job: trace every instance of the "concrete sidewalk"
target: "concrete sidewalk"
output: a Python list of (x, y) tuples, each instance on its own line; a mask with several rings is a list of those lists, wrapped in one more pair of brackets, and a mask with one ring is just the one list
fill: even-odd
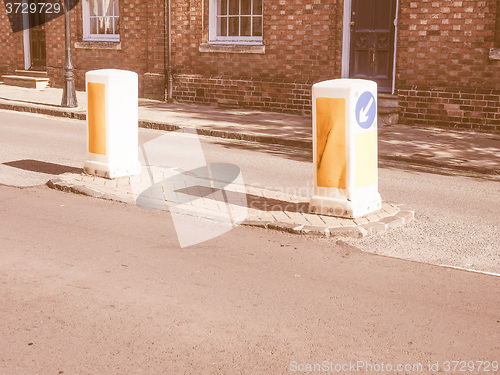
[[(197, 134), (233, 139), (306, 148), (312, 148), (312, 136), (311, 117), (240, 109), (223, 109), (203, 105), (187, 104), (173, 104), (144, 99), (139, 99), (139, 118), (141, 127), (163, 130), (176, 130), (184, 128), (197, 128)], [(400, 124), (388, 126), (379, 127), (379, 158), (381, 162), (396, 165), (400, 163), (420, 166), (424, 166), (428, 169), (452, 170), (485, 174), (498, 178), (500, 174), (500, 134), (488, 134), (469, 131), (434, 128), (421, 128)], [(60, 108), (62, 89), (49, 88), (42, 90), (22, 88), (0, 84), (0, 109), (5, 109), (81, 119), (85, 119), (86, 95), (83, 91), (77, 93), (79, 107), (74, 109)]]

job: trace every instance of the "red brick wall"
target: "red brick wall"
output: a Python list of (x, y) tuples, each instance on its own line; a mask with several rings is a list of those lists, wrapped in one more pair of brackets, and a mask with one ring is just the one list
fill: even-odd
[[(85, 90), (85, 74), (88, 70), (111, 68), (130, 70), (139, 73), (139, 90), (141, 96), (164, 99), (164, 0), (120, 0), (121, 34), (120, 49), (103, 49), (103, 43), (83, 44), (82, 6), (81, 2), (71, 11), (71, 48), (77, 90)], [(64, 66), (64, 18), (60, 17), (45, 24), (46, 41), (47, 70), (52, 86), (61, 87), (63, 82)], [(4, 53), (0, 59), (0, 73), (10, 72), (24, 67), (23, 37), (22, 32), (13, 34), (4, 6), (0, 6), (0, 47)]]
[(497, 0), (462, 0), (458, 1), (450, 0), (427, 1), (421, 0), (401, 0), (401, 13), (399, 33), (398, 64), (398, 84), (403, 86), (414, 85), (429, 85), (440, 87), (487, 88), (493, 89), (500, 87), (500, 62), (488, 60), (489, 49), (493, 47), (495, 28), (496, 8)]
[(173, 37), (174, 92), (176, 100), (191, 101), (258, 108), (299, 113), (307, 113), (310, 109), (310, 88), (313, 83), (328, 79), (339, 78), (341, 69), (342, 0), (310, 0), (264, 1), (264, 36), (265, 54), (249, 54), (199, 52), (199, 44), (208, 40), (208, 0), (193, 0), (188, 2), (180, 2), (175, 6), (172, 19)]
[[(121, 29), (120, 42), (120, 49), (104, 49), (105, 43), (84, 43), (83, 38), (82, 7), (81, 3), (76, 6), (71, 14), (72, 38), (72, 60), (74, 67), (76, 86), (78, 90), (85, 90), (85, 73), (90, 70), (99, 69), (124, 69), (139, 73), (139, 88), (140, 96), (163, 99), (163, 42), (163, 1), (155, 0), (146, 2), (141, 0), (120, 0)], [(64, 19), (61, 17), (46, 24), (47, 62), (47, 70), (51, 79), (51, 86), (59, 87), (63, 84), (64, 50)], [(115, 47), (118, 43), (109, 43)], [(76, 42), (78, 47), (74, 47)]]
[(251, 108), (263, 110), (270, 110), (291, 113), (311, 113), (311, 85), (307, 83), (289, 82), (282, 80), (260, 80), (248, 78), (237, 78), (230, 76), (207, 76), (191, 74), (177, 74), (174, 95), (178, 101), (195, 102), (206, 104), (215, 104), (221, 107), (244, 108)]
[(418, 125), (482, 130), (488, 132), (500, 132), (500, 90), (448, 88), (437, 88), (426, 86), (416, 86), (411, 88), (399, 90), (400, 102), (400, 114), (405, 122), (414, 125)]
[[(199, 53), (198, 47), (201, 42), (208, 42), (208, 0), (196, 1), (182, 2), (174, 7), (173, 22), (173, 53), (176, 72), (184, 74), (221, 75), (230, 75), (240, 77), (259, 77), (259, 79), (281, 79), (305, 82), (313, 82), (340, 75), (340, 44), (338, 38), (340, 36), (342, 11), (335, 0), (310, 0), (264, 1), (264, 41), (266, 54)], [(205, 9), (201, 7), (203, 2)]]
[[(342, 0), (297, 0), (264, 1), (264, 36), (266, 54), (201, 53), (198, 46), (208, 40), (208, 12), (209, 0), (172, 1), (172, 57), (175, 79), (175, 93), (178, 100), (217, 103), (224, 105), (232, 104), (304, 113), (310, 108), (310, 100), (305, 93), (314, 82), (340, 77), (341, 61)], [(72, 34), (72, 55), (77, 89), (84, 90), (84, 72), (94, 69), (114, 68), (132, 70), (140, 75), (140, 96), (163, 98), (164, 92), (164, 0), (120, 0), (121, 29), (121, 50), (99, 49), (98, 44), (82, 46), (83, 31), (81, 2), (74, 9), (71, 16)], [(47, 68), (53, 86), (58, 87), (62, 86), (64, 59), (64, 21), (61, 17), (46, 24)], [(219, 97), (220, 90), (214, 80), (209, 78), (214, 76), (231, 83), (232, 90)], [(15, 42), (5, 44), (22, 46), (22, 39)], [(190, 75), (203, 78), (186, 80)], [(186, 88), (186, 82), (190, 82), (190, 88)], [(22, 61), (22, 49), (19, 55)], [(193, 92), (199, 95), (189, 95)], [(199, 94), (204, 93), (203, 99)]]
[(500, 1), (497, 1), (496, 17), (495, 36), (494, 45), (496, 48), (500, 48)]
[(12, 73), (17, 69), (24, 69), (23, 32), (21, 31), (13, 33), (10, 22), (3, 3), (0, 3), (0, 49), (1, 53), (0, 58), (0, 75), (7, 73)]
[(497, 0), (401, 0), (398, 42), (397, 73), (397, 87), (399, 91), (402, 120), (412, 124), (416, 124), (476, 128), (493, 131), (500, 130), (500, 61), (489, 59), (489, 49), (494, 47), (496, 15), (500, 11)]

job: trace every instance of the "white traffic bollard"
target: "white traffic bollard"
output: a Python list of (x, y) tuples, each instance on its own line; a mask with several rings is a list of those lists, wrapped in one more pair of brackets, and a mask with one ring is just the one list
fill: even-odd
[(338, 79), (316, 83), (312, 89), (313, 111), (313, 146), (314, 174), (314, 191), (310, 203), (310, 212), (319, 214), (350, 218), (356, 218), (381, 209), (381, 198), (378, 192), (377, 118), (377, 84), (373, 81), (354, 79)]
[(138, 75), (134, 72), (111, 69), (90, 71), (86, 73), (86, 87), (88, 100), (87, 117), (87, 138), (88, 152), (87, 159), (84, 164), (85, 173), (110, 178), (134, 175), (141, 173), (141, 167), (138, 157)]

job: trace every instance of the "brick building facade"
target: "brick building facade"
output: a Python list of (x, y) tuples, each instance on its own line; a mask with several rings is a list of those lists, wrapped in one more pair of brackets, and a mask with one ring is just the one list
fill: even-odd
[(459, 1), (401, 1), (400, 28), (398, 39), (397, 74), (397, 91), (400, 97), (401, 115), (404, 121), (411, 124), (455, 126), (467, 128), (471, 127), (491, 131), (500, 131), (500, 61), (498, 56), (500, 49), (500, 1), (463, 0)]
[[(378, 80), (381, 91), (392, 92), (399, 97), (400, 115), (403, 122), (418, 125), (472, 128), (500, 132), (500, 2), (496, 0), (197, 0), (182, 1), (171, 0), (171, 55), (174, 99), (179, 101), (307, 114), (311, 111), (311, 87), (315, 82), (342, 77), (356, 77)], [(77, 89), (84, 89), (84, 73), (91, 69), (112, 68), (132, 70), (139, 74), (140, 96), (163, 100), (167, 83), (166, 0), (81, 0), (71, 13), (73, 64), (75, 68)], [(12, 72), (16, 69), (29, 68), (31, 63), (27, 58), (29, 31), (12, 33), (5, 8), (0, 7), (0, 73)], [(61, 86), (64, 61), (64, 24), (62, 16), (45, 24), (45, 65), (53, 86)], [(109, 8), (114, 1), (118, 1), (116, 13), (108, 13), (119, 19), (119, 25), (106, 16), (94, 25), (89, 18), (93, 2), (100, 2)]]

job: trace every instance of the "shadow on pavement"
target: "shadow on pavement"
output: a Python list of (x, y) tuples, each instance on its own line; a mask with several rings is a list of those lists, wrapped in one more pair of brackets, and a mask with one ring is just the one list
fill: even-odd
[(58, 164), (30, 159), (22, 159), (24, 160), (19, 160), (1, 163), (5, 165), (16, 168), (34, 172), (43, 173), (54, 175), (59, 175), (65, 173), (82, 173), (84, 169)]
[(287, 146), (268, 144), (245, 141), (235, 141), (215, 140), (211, 140), (212, 144), (216, 144), (228, 149), (236, 149), (261, 152), (291, 160), (306, 162), (313, 162), (313, 157), (312, 150), (303, 148)]
[(245, 206), (254, 209), (262, 211), (286, 211), (300, 213), (309, 213), (309, 202), (291, 202), (283, 200), (255, 195), (247, 193), (245, 194), (228, 190), (224, 192), (224, 200), (221, 195), (218, 198), (211, 195), (219, 190), (203, 186), (193, 186), (189, 188), (176, 189), (176, 192), (192, 196), (200, 197), (202, 198), (210, 196), (211, 200), (234, 204), (236, 202), (246, 202)]

